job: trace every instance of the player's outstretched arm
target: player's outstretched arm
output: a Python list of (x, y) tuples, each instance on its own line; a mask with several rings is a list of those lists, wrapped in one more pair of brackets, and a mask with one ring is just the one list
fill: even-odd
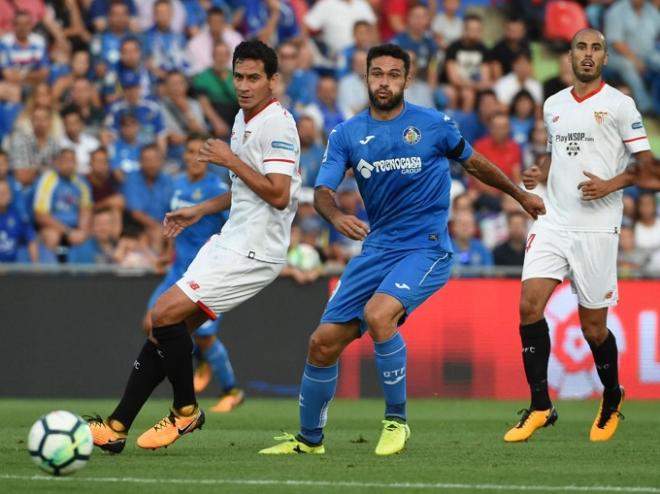
[(204, 216), (220, 212), (229, 209), (231, 205), (231, 192), (227, 192), (190, 207), (181, 208), (166, 214), (163, 223), (164, 228), (163, 233), (166, 238), (173, 238), (180, 234), (185, 228), (198, 222)]
[(314, 199), (314, 207), (321, 216), (329, 222), (342, 234), (354, 240), (364, 240), (369, 233), (369, 229), (368, 225), (354, 216), (343, 213), (337, 206), (334, 191), (326, 187), (320, 187), (315, 188)]
[(525, 191), (513, 183), (498, 167), (477, 151), (473, 151), (472, 155), (468, 159), (461, 163), (467, 172), (486, 184), (495, 187), (511, 196), (518, 201), (525, 210), (535, 219), (540, 215), (545, 214), (545, 206), (543, 200), (538, 196)]

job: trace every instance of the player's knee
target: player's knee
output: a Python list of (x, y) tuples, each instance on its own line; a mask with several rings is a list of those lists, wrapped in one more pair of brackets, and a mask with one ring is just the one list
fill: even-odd
[(309, 340), (308, 351), (308, 359), (313, 365), (326, 366), (334, 364), (341, 353), (341, 346), (335, 342), (328, 338), (315, 332), (311, 336)]
[(151, 314), (151, 319), (152, 327), (156, 328), (169, 325), (174, 324), (181, 321), (175, 319), (175, 307), (171, 304), (163, 303), (160, 298), (154, 307)]
[(367, 304), (364, 313), (365, 321), (367, 325), (369, 334), (376, 340), (380, 341), (382, 336), (386, 333), (392, 332), (392, 329), (396, 329), (396, 323), (392, 319), (391, 314), (387, 310), (376, 304)]
[(543, 313), (544, 307), (540, 300), (534, 297), (526, 296), (522, 295), (520, 303), (520, 316), (521, 324), (529, 324), (537, 321), (543, 318)]
[(607, 327), (599, 321), (585, 321), (581, 323), (581, 328), (584, 336), (587, 341), (593, 346), (598, 346), (606, 340), (608, 333)]

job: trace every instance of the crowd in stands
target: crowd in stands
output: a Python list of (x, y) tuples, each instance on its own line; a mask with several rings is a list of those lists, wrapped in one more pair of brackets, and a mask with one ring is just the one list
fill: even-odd
[[(293, 229), (288, 274), (303, 284), (316, 278), (325, 266), (341, 267), (360, 250), (360, 244), (342, 236), (316, 214), (312, 205), (314, 181), (323, 157), (326, 138), (334, 126), (368, 107), (368, 94), (364, 79), (367, 49), (387, 40), (405, 47), (413, 59), (412, 82), (405, 95), (409, 102), (441, 110), (453, 118), (468, 141), (516, 182), (547, 148), (541, 109), (544, 99), (571, 84), (572, 74), (565, 44), (560, 46), (556, 76), (540, 82), (534, 75), (536, 45), (547, 45), (544, 33), (546, 1), (486, 0), (153, 0), (0, 0), (0, 262), (79, 263), (113, 264), (163, 271), (171, 260), (171, 252), (162, 236), (161, 221), (171, 205), (174, 175), (184, 172), (183, 151), (187, 136), (194, 133), (228, 140), (238, 106), (232, 80), (231, 61), (234, 48), (244, 39), (257, 38), (277, 48), (281, 77), (275, 95), (296, 117), (301, 143), (301, 171), (304, 187)], [(590, 24), (604, 31), (610, 43), (606, 80), (632, 95), (648, 122), (660, 116), (660, 2), (648, 0), (601, 0), (575, 3)], [(452, 164), (451, 230), (457, 264), (470, 266), (521, 265), (530, 220), (512, 199), (466, 176), (459, 164)], [(632, 187), (626, 191), (620, 267), (633, 273), (643, 268), (660, 269), (660, 197)], [(336, 193), (340, 208), (368, 221), (355, 181), (348, 177)], [(213, 166), (210, 171), (228, 180), (225, 169)]]

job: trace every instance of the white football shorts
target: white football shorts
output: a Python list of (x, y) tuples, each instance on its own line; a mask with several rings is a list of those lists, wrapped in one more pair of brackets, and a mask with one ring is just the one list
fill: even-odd
[(548, 278), (562, 281), (566, 278), (570, 279), (573, 290), (577, 295), (579, 305), (589, 309), (595, 309), (613, 306), (618, 303), (617, 274), (618, 233), (610, 232), (591, 232), (559, 230), (535, 224), (528, 235), (522, 275), (522, 281), (534, 278)]
[(219, 314), (227, 312), (255, 295), (276, 279), (285, 264), (264, 262), (227, 249), (220, 245), (219, 235), (213, 235), (209, 240), (199, 251), (176, 285), (214, 321)]

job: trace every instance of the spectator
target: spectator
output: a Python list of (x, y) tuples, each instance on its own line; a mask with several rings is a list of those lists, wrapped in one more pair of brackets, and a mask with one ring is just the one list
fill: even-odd
[(230, 55), (228, 58), (228, 67), (231, 68), (231, 59), (234, 49), (244, 38), (226, 23), (224, 10), (214, 7), (209, 10), (207, 17), (208, 26), (190, 39), (187, 46), (188, 54), (188, 58), (191, 62), (190, 73), (196, 74), (212, 66), (213, 64), (213, 49), (216, 44), (222, 42), (230, 49)]
[(435, 85), (437, 81), (438, 60), (440, 55), (438, 46), (432, 34), (429, 29), (429, 11), (427, 6), (420, 4), (416, 4), (409, 9), (407, 17), (406, 27), (405, 31), (397, 34), (391, 41), (406, 50), (414, 52), (416, 56), (416, 67), (420, 78), (428, 80), (431, 84)]
[(284, 43), (278, 48), (279, 70), (282, 82), (286, 88), (286, 96), (289, 100), (282, 103), (288, 107), (295, 110), (300, 108), (313, 102), (319, 77), (310, 67), (304, 65), (301, 49), (292, 43)]
[(459, 266), (493, 266), (492, 254), (482, 242), (475, 237), (476, 229), (475, 217), (471, 212), (464, 211), (454, 213), (451, 225), (452, 237), (452, 245), (454, 253), (454, 258)]
[[(118, 16), (122, 16), (121, 22), (124, 21), (123, 17), (125, 16), (126, 27), (130, 27), (137, 31), (139, 27), (137, 20), (137, 10), (135, 4), (135, 0), (92, 0), (89, 8), (88, 15), (95, 32), (101, 32), (107, 30), (113, 30), (113, 23), (121, 21)], [(126, 9), (119, 12), (115, 7), (116, 4), (124, 5)]]
[(340, 108), (346, 109), (347, 117), (352, 116), (364, 110), (369, 105), (369, 97), (365, 78), (367, 63), (367, 53), (363, 51), (356, 51), (353, 56), (352, 65), (352, 72), (341, 78), (338, 85), (337, 98), (337, 103)]
[(38, 262), (38, 248), (36, 240), (36, 234), (30, 224), (22, 214), (12, 207), (13, 199), (13, 193), (12, 188), (9, 182), (5, 180), (0, 180), (0, 263), (16, 262), (19, 255), (19, 250), (23, 247), (27, 247), (29, 257), (32, 262)]
[(300, 158), (300, 171), (302, 178), (302, 187), (314, 187), (317, 175), (322, 163), (324, 152), (324, 148), (319, 142), (319, 133), (314, 121), (311, 117), (302, 114), (297, 121), (297, 127), (300, 140), (301, 149)]
[(12, 200), (9, 206), (28, 219), (27, 210), (24, 201), (21, 184), (16, 179), (10, 172), (9, 157), (5, 151), (0, 148), (0, 181), (5, 181), (9, 184)]
[(531, 94), (528, 90), (522, 89), (514, 96), (509, 107), (510, 122), (513, 140), (517, 143), (524, 149), (528, 142), (535, 123), (535, 116), (536, 104)]
[(74, 52), (79, 51), (87, 51), (92, 38), (91, 34), (85, 25), (81, 10), (77, 0), (53, 0), (51, 6), (53, 19), (62, 26), (63, 34), (69, 42)]
[[(521, 178), (521, 166), (522, 158), (519, 145), (510, 137), (510, 118), (504, 113), (496, 113), (489, 122), (489, 136), (480, 139), (474, 143), (474, 149), (496, 164), (513, 183), (519, 183)], [(483, 208), (493, 211), (499, 211), (502, 192), (477, 180), (472, 180), (470, 189), (475, 199), (477, 209)]]
[(504, 34), (503, 38), (496, 43), (491, 52), (491, 67), (494, 81), (510, 73), (513, 69), (513, 65), (518, 56), (526, 55), (531, 61), (532, 55), (530, 43), (526, 35), (526, 27), (524, 21), (519, 18), (511, 18), (506, 21)]
[(500, 266), (523, 266), (528, 226), (528, 221), (527, 216), (521, 211), (512, 213), (508, 214), (507, 218), (508, 234), (508, 239), (496, 247), (493, 251), (494, 264)]
[(300, 28), (293, 8), (289, 0), (243, 0), (236, 11), (234, 24), (239, 23), (241, 33), (248, 39), (256, 38), (267, 44), (275, 46), (282, 42), (295, 40), (300, 34)]
[(55, 163), (55, 170), (45, 172), (39, 180), (34, 199), (34, 209), (36, 222), (39, 227), (40, 235), (46, 247), (57, 254), (61, 263), (65, 261), (67, 247), (80, 244), (85, 241), (90, 231), (91, 211), (92, 204), (89, 188), (83, 179), (76, 175), (76, 155), (72, 149), (63, 149), (58, 153)]
[(43, 36), (32, 31), (33, 21), (30, 13), (23, 11), (18, 11), (15, 15), (13, 22), (13, 32), (5, 34), (0, 40), (0, 67), (3, 79), (8, 83), (22, 87), (26, 86), (29, 88), (39, 83), (47, 80), (49, 72), (48, 51), (46, 41)]
[(430, 108), (434, 108), (434, 100), (433, 91), (427, 81), (420, 78), (415, 61), (416, 61), (416, 56), (414, 52), (408, 51), (411, 61), (410, 71), (409, 75), (410, 81), (405, 90), (405, 99), (409, 102), (418, 105)]
[(436, 38), (436, 41), (443, 50), (447, 50), (448, 46), (461, 38), (463, 34), (463, 18), (459, 14), (460, 4), (460, 0), (444, 0), (443, 5), (443, 11), (436, 14), (433, 20), (431, 28)]
[(287, 256), (287, 263), (281, 273), (281, 277), (291, 277), (299, 284), (307, 284), (316, 281), (322, 272), (322, 264), (321, 257), (315, 245), (315, 241), (320, 232), (319, 224), (310, 218), (297, 225), (292, 225), (290, 245)]
[(105, 19), (98, 16), (95, 20), (97, 34), (93, 36), (91, 44), (92, 64), (95, 69), (97, 78), (101, 79), (106, 75), (109, 70), (114, 70), (119, 62), (120, 58), (120, 50), (122, 42), (126, 37), (130, 35), (129, 26), (129, 6), (121, 0), (112, 0), (107, 11), (102, 12), (103, 17), (107, 14), (107, 29), (100, 26), (105, 26)]
[(340, 108), (337, 99), (337, 95), (338, 91), (337, 82), (334, 77), (327, 75), (320, 78), (317, 85), (316, 101), (305, 108), (304, 112), (312, 114), (316, 114), (316, 118), (323, 122), (323, 130), (326, 137), (328, 136), (334, 127), (345, 120), (346, 111)]
[[(91, 135), (100, 136), (105, 116), (105, 112), (100, 105), (100, 98), (89, 80), (85, 77), (78, 77), (73, 82), (69, 97), (66, 101), (77, 108), (83, 120), (84, 126), (84, 131)], [(102, 140), (105, 137), (101, 135)]]
[(56, 111), (59, 105), (53, 98), (50, 86), (47, 83), (43, 82), (36, 85), (26, 101), (22, 111), (18, 116), (14, 125), (14, 130), (20, 132), (29, 133), (33, 132), (32, 123), (32, 119), (33, 109), (38, 106), (50, 110), (49, 128), (49, 132), (54, 138), (59, 139), (64, 135), (63, 123), (58, 111)]
[(564, 54), (559, 57), (559, 74), (556, 76), (546, 80), (543, 84), (543, 91), (544, 99), (546, 99), (560, 91), (574, 84), (574, 77), (569, 54)]
[(317, 36), (325, 50), (324, 54), (333, 60), (346, 48), (350, 46), (353, 42), (352, 30), (357, 21), (363, 20), (371, 24), (375, 24), (377, 20), (375, 14), (366, 0), (317, 0), (307, 13), (304, 19), (304, 24), (306, 29)]
[(124, 182), (127, 175), (139, 171), (140, 165), (140, 151), (142, 146), (138, 138), (139, 132), (139, 123), (135, 115), (128, 111), (121, 114), (119, 118), (119, 136), (110, 146), (109, 151), (112, 174), (119, 182)]
[(85, 175), (89, 172), (90, 154), (99, 147), (100, 143), (95, 137), (84, 132), (84, 124), (81, 113), (76, 108), (71, 106), (64, 109), (61, 114), (64, 123), (65, 133), (64, 137), (60, 140), (59, 145), (62, 148), (69, 148), (74, 150), (76, 154), (77, 169), (76, 173)]
[[(58, 78), (53, 85), (52, 94), (55, 101), (71, 100), (72, 95), (72, 87), (75, 80), (81, 78), (89, 79), (91, 75), (91, 60), (89, 52), (85, 50), (81, 50), (73, 53), (71, 59), (70, 70), (65, 74)], [(97, 95), (96, 103), (97, 105), (101, 102)]]
[(113, 212), (108, 209), (99, 209), (94, 212), (92, 222), (92, 230), (91, 235), (85, 242), (70, 249), (67, 260), (71, 264), (97, 264), (104, 265), (113, 264), (114, 260), (117, 243), (114, 233), (114, 225)]
[[(144, 51), (148, 69), (158, 79), (162, 79), (169, 71), (179, 71), (186, 74), (190, 71), (190, 64), (186, 50), (186, 40), (182, 33), (182, 29), (176, 31), (173, 27), (174, 6), (171, 0), (156, 0), (153, 4), (153, 16), (154, 24), (144, 33), (143, 42)], [(183, 7), (179, 2), (176, 3), (183, 12)], [(150, 2), (139, 2), (146, 4)]]
[[(159, 22), (160, 15), (160, 21), (164, 20), (162, 16), (166, 16), (168, 20), (167, 22), (168, 30), (177, 35), (183, 35), (186, 24), (186, 9), (181, 0), (140, 0), (136, 2), (138, 18), (138, 30), (142, 32), (146, 32)], [(158, 3), (167, 3), (169, 12), (166, 15)]]
[(59, 149), (58, 141), (51, 133), (51, 115), (52, 111), (49, 108), (41, 106), (35, 106), (31, 113), (31, 132), (17, 131), (11, 136), (10, 143), (10, 162), (11, 166), (14, 170), (29, 169), (34, 169), (38, 170), (52, 168), (57, 153)]
[(162, 223), (164, 216), (170, 209), (170, 202), (173, 192), (173, 179), (162, 171), (163, 163), (163, 156), (158, 146), (154, 144), (147, 144), (140, 151), (140, 170), (127, 176), (123, 189), (123, 194), (126, 199), (126, 204), (130, 219), (136, 224), (143, 228), (148, 238), (149, 245), (156, 252), (161, 252), (163, 246)]
[(514, 96), (520, 91), (524, 89), (530, 93), (539, 106), (543, 103), (543, 89), (541, 83), (532, 77), (533, 69), (529, 55), (522, 53), (517, 56), (513, 62), (513, 71), (497, 80), (493, 88), (499, 101), (507, 107), (511, 104)]
[(168, 74), (165, 81), (164, 93), (161, 99), (161, 104), (165, 125), (168, 135), (168, 153), (167, 157), (175, 162), (177, 171), (183, 166), (183, 160), (184, 147), (188, 134), (192, 133), (206, 135), (207, 131), (202, 108), (198, 101), (188, 97), (188, 81), (182, 73), (174, 71)]
[(17, 85), (0, 81), (0, 144), (4, 141), (5, 137), (12, 133), (16, 120), (23, 109), (21, 98), (21, 87)]
[(123, 196), (120, 192), (120, 184), (112, 173), (110, 168), (107, 149), (100, 147), (91, 154), (90, 163), (90, 171), (87, 177), (88, 184), (91, 192), (93, 203), (93, 209), (96, 213), (101, 210), (107, 210), (112, 214), (115, 237), (118, 237), (122, 227), (122, 216), (125, 206), (125, 200)]
[(657, 216), (656, 207), (656, 200), (653, 193), (648, 192), (640, 194), (637, 200), (637, 216), (635, 226), (635, 245), (644, 252), (651, 254), (655, 251), (660, 250), (660, 221)]
[(159, 272), (161, 267), (158, 255), (153, 249), (150, 243), (150, 237), (145, 229), (142, 225), (129, 223), (124, 229), (118, 243), (114, 256), (114, 262), (121, 267), (125, 268), (142, 269)]
[(405, 30), (407, 13), (410, 2), (407, 0), (378, 0), (374, 2), (370, 2), (372, 6), (376, 5), (378, 20), (377, 24), (379, 37), (382, 42), (386, 42), (390, 40), (396, 35)]
[[(523, 148), (523, 168), (526, 169), (540, 162), (541, 157), (547, 153), (547, 145), (548, 137), (545, 125), (542, 119), (538, 118), (534, 121), (534, 125), (530, 132), (528, 140), (528, 145)], [(541, 185), (545, 185), (543, 182)]]
[[(637, 107), (643, 114), (652, 110), (660, 115), (660, 52), (657, 47), (656, 43), (660, 33), (660, 11), (649, 2), (645, 0), (619, 0), (608, 10), (605, 16), (605, 35), (609, 44), (609, 68), (615, 71), (628, 87), (632, 90)], [(650, 94), (645, 84), (645, 78), (651, 79), (654, 92), (654, 97)]]
[(165, 126), (159, 104), (151, 100), (142, 97), (139, 77), (134, 72), (123, 72), (121, 81), (124, 97), (112, 105), (106, 118), (105, 126), (107, 130), (115, 135), (119, 129), (121, 115), (128, 112), (132, 113), (136, 118), (139, 124), (138, 143), (143, 144), (156, 141), (164, 154), (167, 149), (167, 130)]
[(154, 96), (154, 82), (156, 81), (143, 62), (141, 49), (139, 40), (133, 36), (127, 36), (122, 40), (120, 48), (120, 62), (115, 67), (107, 72), (103, 80), (103, 95), (105, 104), (110, 104), (119, 99), (122, 94), (123, 81), (136, 79), (140, 89), (140, 97), (147, 98)]
[(374, 25), (362, 20), (355, 23), (353, 29), (353, 44), (344, 49), (338, 59), (337, 68), (337, 77), (340, 79), (352, 71), (352, 62), (354, 58), (354, 54), (358, 51), (369, 52), (367, 51), (378, 42)]
[(493, 90), (488, 89), (478, 93), (476, 101), (476, 111), (464, 112), (460, 110), (453, 112), (453, 116), (463, 136), (468, 142), (472, 143), (488, 134), (488, 123), (493, 115), (499, 111), (500, 105)]
[(476, 95), (478, 91), (490, 88), (491, 84), (489, 65), (489, 52), (482, 40), (482, 21), (480, 17), (472, 15), (465, 16), (463, 37), (449, 46), (446, 53), (445, 74), (445, 79), (456, 94), (456, 99), (460, 100), (460, 108), (466, 112), (474, 111)]
[(213, 49), (213, 66), (196, 75), (192, 82), (193, 87), (199, 95), (199, 100), (205, 115), (213, 130), (214, 135), (225, 139), (233, 126), (235, 116), (239, 109), (233, 82), (233, 73), (229, 67), (230, 59), (230, 49), (224, 42), (218, 42)]
[(618, 259), (617, 263), (619, 270), (625, 273), (636, 273), (645, 266), (649, 257), (649, 253), (639, 249), (635, 243), (635, 230), (629, 225), (623, 224), (620, 231)]

